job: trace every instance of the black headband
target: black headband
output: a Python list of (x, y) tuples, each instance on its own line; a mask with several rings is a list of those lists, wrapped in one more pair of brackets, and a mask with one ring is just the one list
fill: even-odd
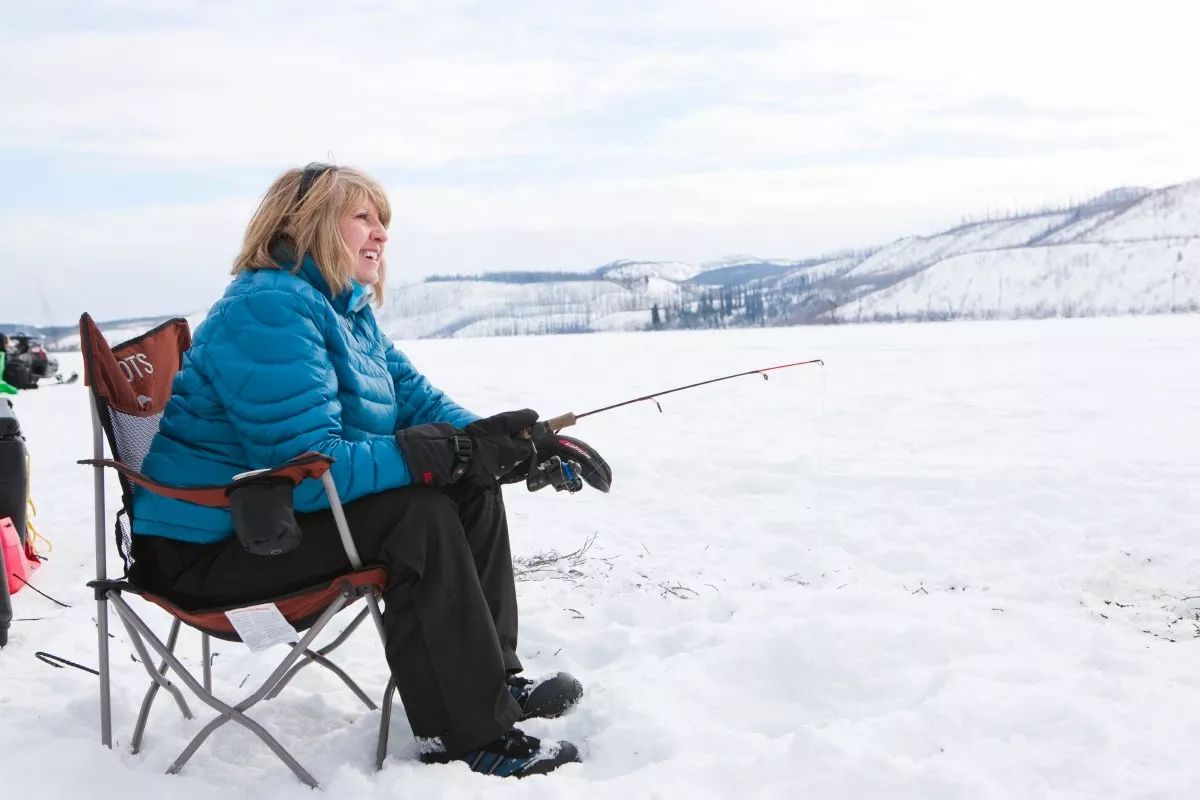
[(300, 181), (298, 194), (296, 202), (298, 206), (304, 199), (317, 179), (328, 171), (335, 170), (335, 166), (316, 162), (312, 162), (307, 165), (303, 171)]

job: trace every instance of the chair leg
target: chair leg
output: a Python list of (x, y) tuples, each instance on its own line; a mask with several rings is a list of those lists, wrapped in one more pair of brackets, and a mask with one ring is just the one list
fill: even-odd
[[(96, 622), (98, 642), (98, 666), (100, 689), (100, 730), (102, 746), (112, 748), (112, 735), (108, 631), (109, 627), (108, 592), (98, 590), (95, 594), (96, 606)], [(93, 512), (96, 576), (97, 580), (106, 580), (106, 542), (107, 538), (105, 506), (105, 481), (104, 468), (98, 464), (93, 466)], [(91, 421), (93, 445), (93, 457), (101, 460), (104, 456), (104, 435), (96, 395), (92, 392), (88, 403)]]
[[(143, 700), (131, 739), (131, 752), (137, 755), (140, 751), (140, 745), (152, 704), (161, 685), (158, 679), (154, 679), (151, 683)], [(169, 651), (173, 653), (181, 626), (180, 619), (173, 619), (166, 646)], [(176, 689), (175, 696), (180, 705), (186, 719), (192, 719), (191, 713), (181, 695)], [(168, 665), (165, 660), (160, 663), (157, 672), (164, 680)]]
[(100, 727), (102, 746), (112, 748), (110, 682), (108, 628), (108, 612), (106, 596), (102, 595), (97, 598), (98, 667), (100, 682)]
[[(178, 687), (165, 677), (165, 670), (161, 673), (152, 666), (153, 659), (145, 646), (144, 635), (158, 650), (162, 644), (137, 616), (115, 590), (108, 592), (108, 597), (124, 626), (145, 670), (155, 684), (167, 690), (174, 698), (183, 716), (187, 719), (193, 718), (190, 708)], [(187, 674), (173, 657), (166, 660), (179, 673)], [(177, 624), (173, 628), (172, 637), (176, 631)], [(134, 622), (139, 623), (135, 628)]]
[(209, 634), (201, 632), (201, 644), (203, 664), (202, 674), (204, 687), (206, 691), (211, 692), (212, 683), (211, 666), (210, 639)]
[[(376, 771), (381, 770), (386, 757), (393, 703), (396, 690), (396, 682), (394, 676), (389, 674), (389, 680), (386, 687), (382, 703), (380, 726), (377, 742), (376, 759)], [(372, 594), (365, 598), (382, 644), (386, 647), (386, 635), (377, 595)]]
[(247, 709), (262, 699), (286, 672), (330, 620), (349, 600), (343, 595), (328, 606), (318, 620), (257, 691), (234, 706), (230, 706), (203, 689), (203, 685), (193, 677), (145, 624), (120, 598), (112, 598), (122, 620), (142, 635), (138, 645), (144, 650), (141, 640), (148, 642), (176, 672), (179, 677), (200, 700), (219, 712), (219, 716), (207, 724), (188, 745), (167, 771), (172, 774), (178, 773), (211, 732), (229, 720), (239, 723), (255, 734), (306, 784), (314, 788), (318, 787), (316, 780), (258, 723), (243, 713)]
[[(168, 774), (177, 774), (213, 731), (228, 721), (234, 721), (251, 731), (304, 783), (312, 788), (319, 788), (318, 781), (264, 728), (243, 712), (261, 700), (276, 693), (280, 684), (286, 682), (297, 669), (296, 661), (303, 657), (322, 664), (343, 678), (351, 689), (362, 696), (361, 691), (345, 673), (326, 659), (321, 651), (313, 652), (307, 648), (330, 621), (351, 600), (348, 593), (326, 607), (320, 617), (258, 689), (235, 706), (230, 706), (212, 695), (207, 635), (202, 641), (204, 656), (204, 684), (198, 682), (173, 653), (180, 622), (175, 620), (165, 646), (116, 592), (108, 592), (108, 596), (130, 636), (144, 666), (154, 683), (143, 704), (143, 714), (139, 714), (139, 728), (144, 727), (154, 689), (161, 686), (173, 694), (186, 718), (193, 717), (178, 688), (165, 678), (166, 669), (174, 669), (180, 680), (202, 701), (219, 712), (189, 743), (167, 770)], [(381, 769), (385, 755), (396, 681), (391, 677), (386, 690), (377, 750), (377, 769)], [(376, 596), (370, 594), (366, 601), (382, 640), (383, 634), (382, 620)], [(328, 651), (341, 644), (365, 616), (360, 613), (343, 634), (323, 650)], [(162, 663), (157, 671), (152, 668), (147, 643), (162, 657)], [(369, 698), (363, 699), (372, 708)], [(140, 744), (140, 729), (137, 733)]]
[(377, 741), (376, 760), (376, 771), (381, 770), (386, 756), (394, 694), (396, 689), (395, 677), (390, 677), (383, 697), (380, 727)]
[[(228, 721), (232, 720), (250, 729), (305, 783), (313, 788), (319, 788), (318, 783), (263, 727), (247, 716), (243, 712), (262, 700), (302, 655), (312, 641), (347, 602), (349, 598), (344, 595), (326, 608), (318, 620), (255, 692), (232, 707), (222, 702), (210, 694), (205, 694), (200, 698), (221, 713), (204, 726), (180, 754), (168, 770), (169, 774), (177, 774), (210, 734)], [(189, 685), (195, 691), (199, 688), (192, 677), (186, 676), (190, 678)]]
[(308, 650), (304, 652), (304, 659), (295, 665), (291, 669), (268, 694), (266, 699), (274, 699), (299, 671), (311, 663), (317, 663), (331, 671), (340, 678), (355, 695), (371, 710), (377, 709), (374, 703), (347, 673), (331, 661), (326, 656), (348, 639), (366, 617), (369, 609), (363, 609), (352, 621), (333, 641), (316, 651)]
[[(332, 475), (327, 471), (321, 478), (339, 534), (349, 562), (356, 569), (361, 568), (362, 563), (349, 528)], [(377, 747), (376, 769), (381, 769), (385, 759), (393, 696), (395, 692), (395, 677), (390, 675), (383, 702), (383, 711), (381, 715), (381, 725)], [(376, 595), (372, 593), (367, 596), (367, 603), (381, 641), (386, 646), (386, 633)]]
[(386, 645), (386, 634), (377, 595), (369, 594), (365, 599), (372, 617), (382, 644)]
[(305, 650), (303, 656), (305, 660), (292, 667), (292, 672), (280, 680), (267, 699), (276, 696), (297, 669), (309, 663), (316, 663), (332, 672), (342, 680), (345, 684), (366, 706), (370, 710), (374, 710), (378, 707), (353, 679), (339, 666), (327, 658), (319, 651)]

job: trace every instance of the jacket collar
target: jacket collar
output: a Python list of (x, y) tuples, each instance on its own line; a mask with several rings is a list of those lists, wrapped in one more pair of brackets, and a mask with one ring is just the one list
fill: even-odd
[(336, 310), (343, 315), (357, 313), (369, 305), (374, 298), (374, 292), (372, 288), (364, 286), (355, 281), (351, 281), (350, 288), (335, 296), (311, 255), (306, 255), (298, 270), (293, 266), (294, 262), (289, 260), (280, 261), (282, 266), (300, 277), (327, 298)]

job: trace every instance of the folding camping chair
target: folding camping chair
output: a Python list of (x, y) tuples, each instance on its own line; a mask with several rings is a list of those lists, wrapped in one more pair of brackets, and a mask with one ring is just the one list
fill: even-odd
[[(260, 738), (303, 782), (315, 788), (318, 782), (246, 711), (257, 702), (275, 696), (301, 668), (315, 662), (335, 673), (371, 711), (377, 707), (349, 676), (326, 657), (370, 614), (382, 639), (383, 627), (377, 598), (387, 579), (383, 568), (364, 569), (351, 536), (329, 467), (333, 459), (317, 453), (305, 453), (278, 467), (254, 475), (289, 480), (294, 485), (305, 479), (321, 479), (352, 571), (299, 592), (280, 597), (258, 599), (237, 608), (272, 602), (297, 631), (306, 631), (259, 689), (235, 704), (227, 704), (212, 693), (210, 637), (241, 642), (226, 612), (236, 608), (186, 609), (133, 583), (129, 573), (133, 562), (131, 525), (133, 487), (210, 507), (229, 507), (228, 493), (240, 483), (223, 486), (183, 487), (160, 484), (139, 473), (170, 396), (173, 379), (192, 340), (186, 319), (174, 319), (111, 349), (89, 314), (79, 320), (86, 384), (90, 387), (94, 458), (78, 462), (94, 467), (96, 580), (89, 582), (97, 600), (102, 744), (112, 747), (107, 605), (111, 602), (152, 682), (142, 703), (131, 741), (132, 751), (137, 754), (153, 701), (160, 687), (172, 695), (185, 719), (193, 716), (181, 692), (167, 676), (170, 669), (201, 700), (219, 713), (196, 735), (166, 771), (176, 774), (214, 730), (232, 719)], [(109, 580), (106, 571), (104, 467), (114, 468), (119, 473), (123, 504), (115, 528), (116, 545), (125, 565), (125, 579)], [(202, 681), (192, 676), (173, 653), (182, 623), (201, 631)], [(338, 611), (362, 597), (367, 605), (340, 635), (320, 650), (310, 650), (311, 643)], [(121, 596), (126, 593), (136, 594), (173, 617), (165, 644)], [(390, 716), (392, 683), (388, 684), (377, 746), (377, 766), (382, 762)], [(146, 644), (162, 659), (156, 669)], [(113, 458), (104, 458), (105, 438)]]

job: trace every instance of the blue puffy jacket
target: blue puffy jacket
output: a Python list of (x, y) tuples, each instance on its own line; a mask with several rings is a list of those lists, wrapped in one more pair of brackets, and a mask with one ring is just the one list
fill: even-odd
[[(266, 269), (239, 273), (199, 327), (173, 384), (172, 396), (142, 468), (145, 475), (164, 483), (188, 486), (226, 484), (236, 473), (278, 465), (306, 451), (317, 451), (335, 458), (331, 473), (343, 502), (413, 482), (393, 435), (395, 430), (437, 420), (460, 427), (477, 418), (431, 385), (380, 331), (369, 304), (371, 293), (359, 285), (335, 298), (310, 256), (295, 275), (289, 269)], [(134, 533), (207, 543), (233, 535), (230, 512), (137, 491), (133, 503)], [(305, 480), (295, 489), (295, 510), (309, 512), (330, 507), (319, 481)]]

